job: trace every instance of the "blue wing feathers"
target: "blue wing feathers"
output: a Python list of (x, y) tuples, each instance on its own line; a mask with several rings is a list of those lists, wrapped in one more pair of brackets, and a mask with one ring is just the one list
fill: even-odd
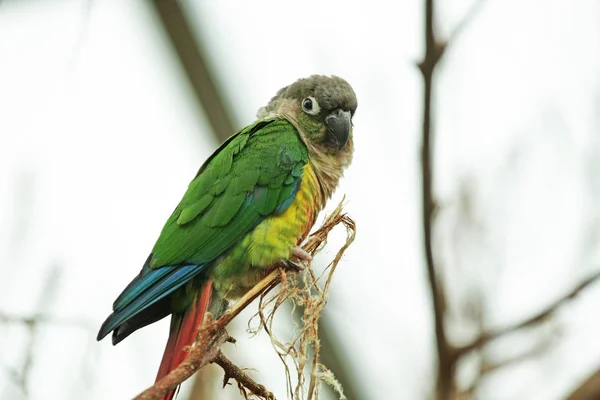
[(185, 284), (207, 267), (207, 264), (191, 264), (173, 268), (173, 266), (167, 266), (157, 269), (144, 271), (130, 283), (114, 304), (114, 311), (107, 319), (102, 326), (98, 334), (98, 340), (100, 340), (109, 333), (128, 320), (167, 296)]
[(129, 284), (114, 302), (113, 305), (113, 310), (122, 309), (132, 302), (139, 295), (147, 289), (153, 284), (172, 271), (168, 268), (162, 268), (151, 271), (151, 275), (144, 275), (143, 272)]

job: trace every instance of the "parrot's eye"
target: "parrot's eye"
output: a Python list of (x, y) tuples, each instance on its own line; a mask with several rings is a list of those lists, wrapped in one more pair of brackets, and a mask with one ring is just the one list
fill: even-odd
[(314, 115), (318, 114), (320, 110), (318, 103), (315, 98), (311, 96), (306, 98), (302, 101), (302, 105), (303, 111), (309, 114)]

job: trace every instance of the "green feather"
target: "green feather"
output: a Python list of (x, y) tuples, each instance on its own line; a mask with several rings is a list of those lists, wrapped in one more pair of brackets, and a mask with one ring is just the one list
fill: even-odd
[(221, 178), (220, 178), (215, 181), (210, 190), (211, 193), (215, 196), (221, 195), (226, 189), (231, 181), (231, 177), (226, 176)]
[(260, 121), (242, 130), (227, 140), (202, 166), (177, 207), (165, 225), (153, 249), (152, 268), (183, 263), (200, 264), (210, 262), (221, 255), (241, 239), (266, 217), (274, 212), (292, 196), (301, 178), (302, 169), (308, 163), (308, 153), (296, 130), (288, 121), (280, 119), (269, 119)]
[(210, 194), (203, 195), (198, 201), (183, 209), (177, 220), (177, 225), (182, 225), (186, 224), (194, 219), (202, 213), (213, 202), (214, 196)]
[(259, 214), (264, 215), (268, 215), (272, 213), (278, 205), (278, 201), (280, 193), (280, 190), (276, 190), (270, 189), (266, 187), (259, 187), (254, 193), (254, 199), (256, 203), (256, 207)]
[(235, 189), (231, 185), (231, 189), (228, 189), (218, 201), (215, 201), (210, 210), (207, 212), (202, 221), (207, 227), (218, 227), (227, 225), (240, 208), (245, 198), (246, 193), (235, 193)]

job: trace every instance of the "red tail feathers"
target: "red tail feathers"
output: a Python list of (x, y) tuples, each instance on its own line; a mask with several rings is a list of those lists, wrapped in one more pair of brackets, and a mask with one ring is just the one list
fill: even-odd
[[(197, 335), (199, 326), (202, 321), (210, 303), (212, 291), (212, 281), (208, 280), (205, 284), (200, 294), (186, 312), (182, 318), (178, 316), (173, 315), (171, 330), (156, 379), (157, 382), (168, 374), (187, 358), (189, 352), (184, 350), (184, 348), (193, 344)], [(167, 393), (162, 400), (172, 400), (176, 391), (176, 389)]]

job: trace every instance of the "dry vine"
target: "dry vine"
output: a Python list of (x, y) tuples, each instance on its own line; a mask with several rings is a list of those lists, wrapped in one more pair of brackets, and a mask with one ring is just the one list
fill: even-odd
[[(261, 297), (259, 308), (260, 325), (270, 336), (273, 344), (285, 366), (288, 379), (289, 395), (295, 399), (318, 399), (319, 382), (329, 383), (344, 398), (342, 389), (329, 370), (319, 363), (318, 321), (326, 302), (326, 297), (333, 273), (343, 254), (355, 238), (355, 223), (351, 218), (342, 212), (342, 201), (330, 216), (325, 219), (321, 228), (312, 234), (302, 247), (312, 255), (317, 254), (324, 246), (331, 230), (341, 222), (347, 230), (347, 240), (335, 257), (322, 274), (317, 277), (309, 264), (303, 272), (304, 288), (300, 289), (295, 283), (296, 273), (277, 265), (267, 276), (235, 303), (231, 307), (228, 311), (216, 320), (206, 319), (200, 329), (196, 342), (190, 350), (188, 358), (166, 376), (149, 388), (137, 396), (133, 400), (152, 400), (159, 399), (170, 390), (175, 388), (201, 368), (210, 363), (216, 363), (225, 370), (225, 385), (231, 377), (236, 380), (241, 393), (246, 399), (249, 393), (267, 400), (274, 400), (275, 396), (263, 386), (257, 383), (225, 357), (220, 350), (222, 343), (234, 341), (225, 331), (225, 327), (256, 298)], [(290, 344), (284, 345), (273, 336), (271, 330), (274, 314), (281, 304), (288, 299), (305, 307), (303, 326)], [(309, 346), (314, 349), (314, 356), (311, 362), (309, 387), (305, 398), (304, 387), (305, 382), (304, 371), (308, 362), (307, 353)], [(287, 355), (292, 357), (297, 373), (297, 384), (292, 391), (290, 370), (286, 362)], [(280, 291), (269, 298), (266, 297), (269, 292), (283, 281)], [(324, 281), (322, 288), (319, 283)], [(271, 304), (270, 310), (265, 309)]]
[[(342, 212), (341, 202), (334, 212), (325, 222), (322, 228), (314, 233), (304, 247), (306, 251), (314, 255), (322, 249), (326, 243), (327, 236), (332, 227), (342, 223), (346, 229), (347, 235), (346, 243), (342, 246), (334, 258), (320, 275), (316, 275), (312, 268), (307, 269), (300, 282), (292, 277), (288, 277), (283, 269), (281, 272), (282, 290), (270, 297), (266, 291), (261, 295), (258, 314), (260, 322), (257, 328), (250, 330), (257, 333), (261, 328), (265, 330), (269, 336), (272, 344), (283, 364), (286, 372), (288, 395), (294, 399), (318, 399), (320, 383), (325, 383), (331, 386), (339, 395), (341, 399), (345, 399), (341, 385), (334, 377), (331, 371), (319, 362), (320, 344), (318, 334), (318, 323), (327, 300), (327, 294), (333, 274), (343, 254), (353, 241), (355, 237), (355, 222)], [(292, 304), (304, 307), (302, 326), (296, 333), (292, 340), (283, 344), (274, 334), (272, 328), (275, 314), (281, 305), (287, 300), (291, 300)], [(308, 367), (310, 371), (308, 388), (305, 392), (305, 371)], [(296, 385), (292, 384), (291, 361), (296, 372)], [(309, 363), (309, 348), (313, 349), (313, 356)]]

